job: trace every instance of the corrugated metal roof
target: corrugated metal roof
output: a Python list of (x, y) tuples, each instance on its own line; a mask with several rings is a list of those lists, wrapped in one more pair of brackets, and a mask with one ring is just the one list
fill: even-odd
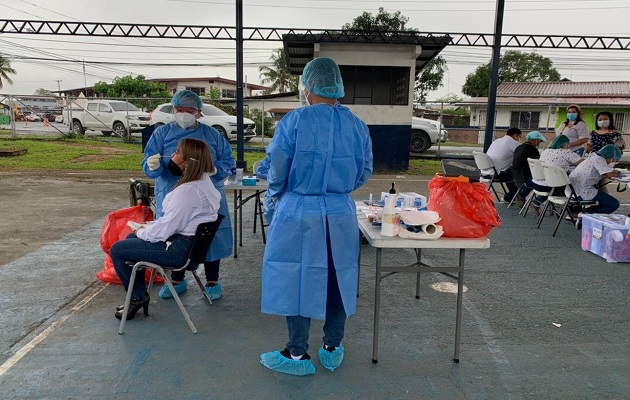
[[(549, 106), (547, 105), (567, 106), (571, 104), (578, 104), (582, 107), (589, 106), (598, 106), (621, 107), (626, 108), (630, 107), (630, 98), (616, 97), (587, 97), (583, 96), (577, 97), (552, 97), (554, 98), (544, 97), (506, 96), (504, 97), (497, 97), (497, 105), (505, 106), (508, 105), (519, 105), (523, 106), (530, 105)], [(489, 98), (485, 97), (477, 97), (456, 104), (460, 106), (487, 104)]]
[(502, 96), (559, 97), (578, 96), (619, 97), (630, 97), (630, 81), (624, 81), (583, 82), (560, 81), (552, 82), (508, 82), (500, 84), (497, 90), (497, 95)]

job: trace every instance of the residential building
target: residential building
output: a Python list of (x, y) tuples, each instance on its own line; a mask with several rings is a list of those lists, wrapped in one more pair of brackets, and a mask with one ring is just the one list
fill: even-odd
[[(609, 111), (614, 114), (615, 125), (623, 134), (630, 135), (630, 81), (577, 82), (567, 81), (556, 81), (552, 82), (508, 82), (500, 84), (497, 90), (496, 116), (495, 123), (495, 137), (499, 137), (510, 127), (517, 127), (525, 131), (538, 130), (550, 138), (554, 136), (555, 129), (559, 126), (566, 117), (566, 107), (571, 104), (576, 104), (581, 107), (584, 120), (590, 128), (594, 130), (596, 114), (601, 111)], [(487, 97), (477, 97), (460, 104), (469, 106), (471, 111), (471, 128), (478, 132), (478, 143), (483, 143), (488, 101)]]
[[(147, 79), (147, 81), (165, 84), (169, 92), (174, 93), (179, 90), (190, 90), (199, 95), (204, 96), (210, 93), (212, 89), (219, 89), (221, 92), (221, 99), (236, 99), (237, 81), (219, 77), (204, 77), (194, 78), (190, 78), (163, 78)], [(267, 89), (267, 87), (250, 83), (244, 83), (243, 90), (243, 96), (248, 97), (253, 96), (254, 92), (262, 91)]]

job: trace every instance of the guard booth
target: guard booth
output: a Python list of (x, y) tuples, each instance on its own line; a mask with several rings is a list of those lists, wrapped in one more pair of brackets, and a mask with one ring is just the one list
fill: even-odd
[(413, 32), (397, 33), (370, 32), (349, 34), (345, 32), (334, 32), (325, 34), (291, 34), (283, 35), (284, 48), (290, 72), (295, 75), (301, 75), (306, 64), (315, 57), (327, 57), (336, 61), (340, 68), (344, 84), (345, 97), (339, 101), (348, 107), (368, 125), (373, 144), (374, 169), (407, 170), (409, 165), (409, 159), (414, 92), (415, 75), (451, 41), (449, 36), (423, 36)]

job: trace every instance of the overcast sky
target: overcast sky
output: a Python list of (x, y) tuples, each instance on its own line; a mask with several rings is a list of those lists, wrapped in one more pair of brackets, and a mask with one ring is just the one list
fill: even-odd
[[(31, 94), (39, 87), (51, 90), (82, 87), (85, 79), (88, 87), (99, 81), (110, 82), (116, 76), (142, 74), (150, 78), (213, 76), (235, 79), (235, 42), (231, 41), (103, 38), (65, 36), (0, 34), (0, 52), (11, 55), (71, 59), (79, 62), (26, 61), (12, 60), (12, 66), (18, 73), (12, 77), (14, 85), (5, 84), (0, 93)], [(376, 14), (380, 5), (390, 12), (400, 11), (409, 18), (408, 27), (425, 32), (466, 33), (493, 33), (496, 0), (344, 0), (244, 0), (244, 27), (338, 29), (365, 11)], [(0, 19), (17, 19), (63, 21), (181, 24), (216, 26), (235, 26), (235, 2), (230, 0), (207, 1), (203, 0), (0, 0)], [(588, 35), (630, 37), (630, 1), (624, 0), (505, 0), (504, 34)], [(576, 81), (630, 80), (630, 51), (572, 50), (546, 50), (539, 53), (551, 58), (563, 77)], [(450, 93), (460, 94), (466, 75), (489, 60), (491, 50), (483, 48), (452, 46), (443, 51), (449, 70), (445, 75), (444, 86), (429, 95), (429, 99), (435, 99)], [(268, 62), (271, 51), (282, 46), (280, 41), (254, 42), (246, 41), (244, 57), (246, 81), (260, 84), (258, 66)], [(86, 64), (85, 77), (80, 60), (88, 62), (114, 61), (124, 63), (193, 63), (214, 64), (206, 67), (115, 65)]]

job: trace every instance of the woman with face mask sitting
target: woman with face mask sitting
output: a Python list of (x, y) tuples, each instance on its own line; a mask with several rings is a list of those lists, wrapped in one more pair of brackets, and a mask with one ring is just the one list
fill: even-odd
[(571, 151), (575, 151), (578, 155), (582, 156), (584, 152), (584, 148), (582, 146), (589, 141), (590, 137), (588, 126), (586, 124), (583, 120), (581, 110), (578, 105), (572, 104), (567, 107), (566, 114), (567, 118), (561, 124), (556, 131), (556, 136), (563, 134), (570, 138), (569, 148)]
[[(187, 90), (182, 90), (175, 93), (171, 101), (173, 108), (175, 122), (163, 125), (155, 129), (145, 148), (144, 159), (142, 163), (143, 170), (148, 177), (155, 179), (156, 218), (160, 218), (164, 212), (162, 206), (165, 197), (173, 188), (181, 176), (181, 169), (170, 159), (170, 155), (176, 150), (178, 142), (184, 138), (192, 138), (204, 141), (208, 146), (217, 171), (210, 179), (216, 188), (221, 194), (221, 206), (219, 212), (225, 217), (213, 241), (204, 264), (207, 283), (206, 290), (211, 300), (216, 300), (222, 296), (222, 286), (218, 283), (220, 259), (231, 255), (233, 246), (231, 222), (223, 183), (232, 170), (236, 165), (229, 142), (215, 129), (196, 121), (200, 116), (203, 103), (200, 97), (191, 91)], [(184, 271), (172, 273), (172, 278), (175, 290), (178, 294), (187, 290), (187, 282), (184, 278)], [(159, 296), (165, 299), (173, 297), (169, 289), (165, 284), (160, 291)]]
[(608, 144), (614, 144), (622, 150), (625, 148), (625, 142), (620, 132), (615, 127), (612, 113), (606, 111), (602, 111), (597, 114), (595, 119), (596, 123), (596, 129), (591, 132), (589, 142), (585, 144), (586, 152), (597, 152), (603, 147)]
[[(208, 147), (203, 141), (187, 138), (180, 141), (170, 160), (182, 175), (175, 186), (163, 199), (163, 214), (157, 219), (136, 230), (125, 239), (114, 243), (110, 251), (114, 267), (126, 290), (132, 290), (130, 307), (127, 318), (132, 320), (141, 307), (148, 316), (149, 295), (143, 279), (135, 279), (133, 288), (129, 288), (132, 268), (127, 262), (147, 261), (168, 266), (183, 266), (186, 262), (198, 224), (216, 221), (221, 201), (221, 194), (210, 181), (211, 175), (216, 172)], [(123, 312), (122, 306), (116, 308), (115, 317), (121, 320)], [(141, 272), (140, 277), (145, 275)]]
[(619, 206), (619, 201), (609, 194), (601, 190), (598, 190), (601, 179), (606, 178), (610, 179), (621, 175), (620, 171), (614, 169), (614, 163), (622, 158), (622, 151), (615, 145), (609, 144), (589, 156), (573, 170), (569, 176), (571, 183), (581, 200), (590, 200), (597, 201), (598, 205), (589, 208), (587, 212), (608, 214), (617, 210)]

